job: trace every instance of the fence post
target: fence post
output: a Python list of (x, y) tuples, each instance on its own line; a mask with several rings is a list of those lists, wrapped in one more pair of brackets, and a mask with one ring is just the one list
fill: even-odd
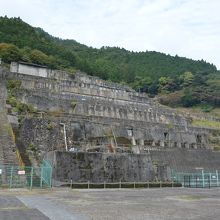
[(53, 169), (51, 165), (50, 168), (50, 187), (52, 190), (52, 185), (53, 185), (52, 181), (53, 173)]
[(160, 188), (162, 188), (162, 184), (160, 179)]
[(209, 188), (212, 187), (212, 177), (210, 172), (209, 174), (209, 181), (210, 179), (209, 184)]
[(33, 167), (31, 167), (31, 175), (30, 188), (32, 191), (33, 181)]
[(219, 181), (218, 174), (218, 170), (216, 170), (216, 177), (217, 183), (217, 187), (219, 187)]
[(72, 189), (72, 186), (73, 182), (71, 177), (70, 184), (70, 189)]
[(121, 189), (121, 180), (120, 178), (119, 188)]
[(13, 174), (13, 167), (14, 169), (13, 165), (11, 168), (10, 179), (10, 188), (12, 188)]
[(40, 184), (40, 188), (42, 188), (42, 184), (43, 180), (42, 179), (43, 171), (43, 167), (39, 168), (41, 169), (41, 175)]
[(134, 190), (135, 188), (135, 181), (134, 183)]
[(104, 180), (104, 189), (106, 189), (106, 182)]
[(88, 190), (90, 188), (89, 184), (89, 180), (88, 183)]
[(202, 177), (203, 189), (205, 187), (205, 183), (204, 174), (204, 170), (202, 170)]

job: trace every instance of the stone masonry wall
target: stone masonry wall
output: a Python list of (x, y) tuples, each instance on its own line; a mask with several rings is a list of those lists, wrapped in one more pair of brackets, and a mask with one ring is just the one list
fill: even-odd
[(129, 154), (113, 154), (93, 153), (77, 152), (79, 153), (62, 152), (56, 151), (46, 156), (48, 160), (52, 159), (53, 167), (54, 165), (53, 178), (55, 184), (62, 183), (70, 183), (71, 179), (74, 182), (85, 182), (89, 181), (95, 183), (102, 182), (120, 182), (118, 181), (127, 182), (135, 182), (153, 181), (155, 177), (155, 173), (152, 162), (149, 156), (145, 155)]
[(153, 150), (148, 153), (150, 154), (113, 154), (93, 153), (77, 152), (79, 153), (65, 152), (49, 152), (45, 158), (50, 161), (54, 168), (53, 175), (54, 184), (56, 185), (73, 182), (85, 182), (89, 181), (94, 183), (101, 182), (101, 183), (106, 182), (139, 182), (161, 180), (171, 180), (171, 170), (178, 172), (199, 172), (198, 169), (213, 172), (220, 169), (220, 153), (213, 152), (209, 150), (195, 150), (173, 149), (167, 150), (159, 150), (161, 151)]
[[(40, 112), (47, 117), (39, 119), (39, 115), (26, 118), (21, 124), (20, 134), (25, 146), (32, 144), (37, 145), (41, 152), (46, 152), (52, 149), (63, 149), (63, 129), (60, 123), (65, 124), (67, 137), (68, 148), (70, 149), (77, 146), (84, 150), (88, 150), (89, 146), (92, 147), (103, 145), (113, 144), (117, 146), (124, 145), (129, 148), (131, 146), (137, 146), (136, 152), (146, 152), (151, 148), (184, 148), (189, 149), (206, 148), (210, 148), (209, 139), (210, 130), (208, 129), (191, 127), (188, 119), (178, 114), (174, 111), (158, 104), (144, 94), (140, 94), (129, 88), (115, 83), (110, 83), (102, 80), (96, 77), (92, 77), (81, 73), (77, 73), (73, 76), (61, 71), (51, 70), (44, 68), (48, 77), (42, 77), (32, 74), (32, 69), (42, 68), (28, 65), (23, 73), (19, 72), (19, 67), (26, 65), (24, 64), (14, 64), (18, 69), (11, 72), (4, 73), (7, 80), (19, 80), (22, 84), (20, 89), (17, 93), (17, 98), (20, 102), (32, 105)], [(49, 140), (53, 140), (51, 146)], [(57, 137), (56, 142), (53, 137)]]

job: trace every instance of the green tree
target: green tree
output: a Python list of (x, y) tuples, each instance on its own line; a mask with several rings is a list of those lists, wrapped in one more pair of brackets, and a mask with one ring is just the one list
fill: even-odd
[(21, 54), (19, 50), (15, 45), (11, 44), (4, 43), (0, 43), (0, 56), (4, 62), (8, 63), (12, 61), (17, 61), (21, 59)]
[(199, 103), (200, 102), (194, 95), (192, 91), (193, 90), (187, 89), (185, 89), (184, 92), (184, 94), (182, 98), (181, 99), (181, 103), (182, 103), (184, 107), (190, 107), (195, 105)]
[(36, 50), (32, 50), (30, 54), (30, 60), (34, 63), (38, 64), (45, 65), (49, 63), (49, 57), (44, 53), (40, 51), (35, 49)]
[(182, 86), (184, 87), (188, 86), (192, 84), (194, 79), (194, 75), (190, 72), (185, 72), (184, 74), (180, 75), (180, 79), (182, 82)]

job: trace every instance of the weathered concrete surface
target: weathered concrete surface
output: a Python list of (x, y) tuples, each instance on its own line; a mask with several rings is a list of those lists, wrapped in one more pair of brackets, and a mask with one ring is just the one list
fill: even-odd
[[(41, 112), (45, 112), (46, 119), (42, 118), (40, 119), (32, 118), (22, 121), (21, 126), (20, 139), (24, 141), (23, 146), (35, 145), (42, 154), (51, 150), (62, 150), (64, 144), (61, 123), (66, 123), (67, 143), (69, 148), (78, 146), (82, 150), (86, 151), (91, 148), (112, 143), (113, 133), (119, 145), (134, 146), (134, 152), (146, 152), (148, 147), (165, 148), (163, 147), (196, 149), (199, 148), (212, 148), (209, 139), (212, 132), (220, 136), (218, 131), (208, 129), (191, 127), (190, 120), (170, 109), (160, 105), (145, 94), (140, 94), (128, 87), (117, 84), (104, 81), (96, 77), (89, 76), (78, 72), (71, 76), (65, 72), (43, 68), (45, 73), (41, 76), (38, 72), (40, 67), (14, 63), (12, 67), (13, 72), (5, 70), (3, 75), (6, 80), (17, 80), (21, 81), (21, 87), (17, 92), (17, 98), (20, 102), (32, 105)], [(58, 137), (56, 141), (54, 137)]]
[[(13, 72), (6, 70), (0, 72), (0, 76), (5, 80), (15, 80), (20, 81), (21, 86), (16, 89), (16, 101), (30, 105), (38, 110), (36, 114), (26, 114), (20, 121), (19, 131), (17, 133), (17, 141), (24, 151), (28, 151), (30, 157), (37, 160), (42, 159), (47, 152), (57, 150), (62, 151), (66, 149), (76, 152), (94, 152), (94, 154), (82, 153), (55, 153), (57, 159), (55, 163), (55, 178), (61, 182), (78, 181), (90, 181), (94, 182), (105, 181), (143, 181), (155, 179), (169, 179), (169, 169), (188, 170), (203, 166), (208, 169), (219, 169), (218, 153), (214, 156), (206, 150), (202, 151), (200, 149), (212, 149), (211, 137), (220, 138), (220, 131), (212, 129), (193, 127), (189, 119), (169, 108), (159, 105), (155, 100), (151, 99), (145, 94), (140, 94), (128, 87), (113, 83), (106, 82), (100, 79), (83, 74), (78, 72), (74, 75), (59, 71), (33, 66), (23, 64), (13, 65)], [(120, 154), (122, 153), (135, 153), (133, 154)]]
[[(124, 151), (128, 152), (131, 148), (134, 140), (141, 153), (147, 153), (149, 149), (154, 149), (185, 148), (194, 149), (198, 147), (200, 149), (206, 149), (208, 141), (208, 136), (209, 130), (205, 129), (189, 128), (187, 132), (181, 127), (177, 127), (170, 129), (168, 129), (167, 125), (147, 122), (125, 121), (112, 118), (95, 117), (93, 116), (84, 117), (77, 115), (66, 115), (58, 117), (32, 118), (28, 118), (23, 121), (20, 127), (20, 138), (23, 142), (23, 145), (27, 147), (31, 144), (36, 146), (43, 156), (46, 152), (54, 150), (65, 150), (63, 126), (61, 126), (61, 122), (65, 124), (68, 149), (72, 148), (76, 148), (81, 151), (90, 151), (94, 147), (100, 148), (99, 152), (108, 152), (108, 146), (113, 138), (113, 134), (115, 135), (118, 147), (122, 149), (118, 152)], [(129, 131), (132, 131), (132, 136), (129, 136)], [(201, 137), (199, 142), (197, 136)]]
[[(80, 152), (76, 153), (66, 152), (61, 152), (58, 151), (54, 152), (48, 153), (47, 158), (52, 163), (54, 168), (53, 173), (54, 184), (59, 182), (64, 183), (66, 182), (70, 184), (71, 178), (73, 182), (86, 182), (88, 181), (96, 183), (101, 182), (120, 182), (118, 181), (127, 182), (138, 182), (150, 180), (155, 180), (155, 174), (152, 162), (148, 155), (134, 154), (116, 154), (94, 153), (90, 153)], [(165, 179), (168, 172), (164, 171), (164, 176), (160, 175), (159, 179)]]
[(213, 152), (210, 150), (197, 150), (175, 149), (169, 149), (165, 150), (153, 150), (149, 151), (149, 154), (114, 154), (92, 153), (80, 152), (76, 153), (70, 152), (61, 152), (57, 151), (48, 153), (46, 159), (50, 161), (53, 165), (53, 174), (54, 184), (60, 184), (74, 182), (85, 182), (89, 181), (94, 183), (101, 182), (101, 183), (106, 182), (140, 182), (158, 180), (171, 180), (171, 171), (173, 170), (177, 172), (198, 172), (198, 169), (203, 169), (206, 171), (210, 171), (215, 172), (216, 170), (220, 170), (220, 152)]
[(167, 164), (167, 166), (171, 167), (169, 168), (178, 172), (198, 172), (198, 169), (202, 170), (202, 168), (206, 171), (210, 171), (215, 172), (216, 170), (220, 170), (220, 152), (213, 152), (212, 150), (206, 149), (195, 150), (177, 149), (164, 149), (159, 151), (157, 150), (151, 150), (150, 153), (151, 160), (155, 162), (153, 163), (158, 163)]
[(27, 196), (29, 197), (23, 196), (19, 196), (18, 198), (27, 206), (33, 209), (36, 209), (42, 212), (44, 215), (50, 217), (47, 219), (54, 220), (62, 220), (60, 219), (67, 220), (91, 220), (90, 218), (85, 216), (81, 214), (74, 214), (68, 211), (65, 206), (61, 203), (56, 203), (51, 200), (49, 200), (46, 198), (42, 198), (42, 196), (35, 195), (33, 196)]

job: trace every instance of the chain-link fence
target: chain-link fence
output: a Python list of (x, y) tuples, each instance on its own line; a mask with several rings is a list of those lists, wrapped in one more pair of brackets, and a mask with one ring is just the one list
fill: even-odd
[(202, 169), (195, 172), (177, 172), (173, 171), (172, 174), (172, 180), (175, 182), (181, 183), (184, 187), (201, 188), (205, 188), (218, 187), (220, 186), (220, 182), (219, 177), (220, 179), (220, 171), (216, 170), (217, 171), (206, 171)]
[(47, 161), (43, 161), (40, 167), (33, 167), (8, 165), (1, 165), (0, 163), (0, 187), (17, 188), (30, 188), (28, 189), (37, 188), (50, 188), (52, 185), (52, 167)]

